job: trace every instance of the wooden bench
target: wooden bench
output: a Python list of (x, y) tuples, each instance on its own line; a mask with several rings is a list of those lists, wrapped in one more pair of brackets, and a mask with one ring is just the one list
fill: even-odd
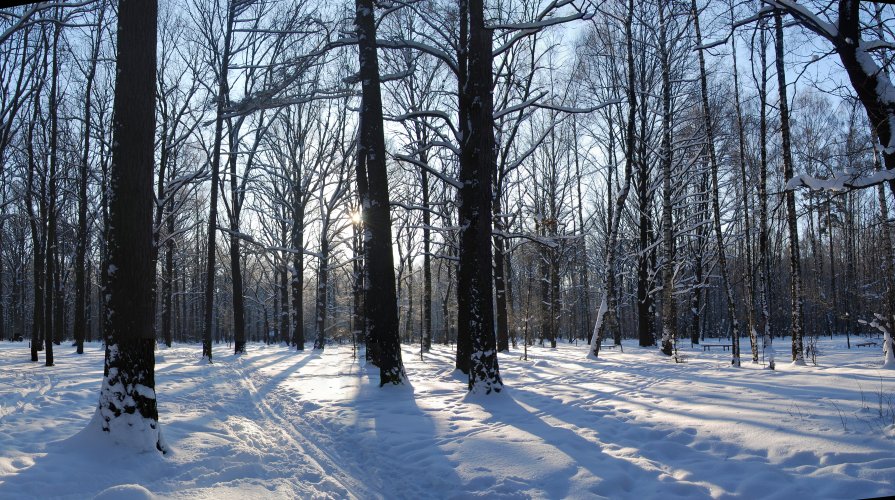
[(601, 350), (606, 349), (613, 349), (618, 347), (620, 345), (616, 344), (601, 344), (600, 348)]
[(878, 343), (871, 341), (867, 341), (869, 342), (864, 342), (855, 344), (856, 347), (871, 347), (871, 346), (875, 347), (879, 347)]
[(709, 350), (713, 347), (722, 347), (724, 351), (725, 350), (729, 350), (732, 348), (732, 344), (707, 343), (703, 344), (702, 344), (704, 352), (705, 351)]

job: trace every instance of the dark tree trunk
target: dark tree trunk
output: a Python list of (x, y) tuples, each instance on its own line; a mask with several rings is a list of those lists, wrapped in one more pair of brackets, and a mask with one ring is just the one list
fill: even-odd
[(370, 335), (376, 342), (380, 372), (380, 386), (387, 384), (402, 384), (406, 378), (401, 356), (391, 232), (390, 211), (379, 70), (376, 41), (376, 29), (373, 0), (356, 0), (356, 26), (358, 34), (359, 73), (362, 89), (358, 141), (358, 174), (365, 173), (366, 199), (362, 198), (365, 229), (365, 245), (369, 283), (365, 306), (369, 321)]
[[(615, 200), (614, 216), (610, 217), (610, 225), (605, 264), (606, 286), (604, 301), (606, 305), (605, 311), (601, 310), (604, 316), (598, 319), (599, 327), (596, 331), (596, 338), (592, 338), (591, 353), (594, 357), (598, 357), (602, 339), (607, 335), (618, 336), (619, 327), (617, 313), (616, 274), (615, 272), (620, 221), (629, 192), (631, 183), (636, 142), (635, 131), (635, 122), (637, 110), (637, 101), (635, 64), (633, 52), (633, 34), (632, 29), (634, 5), (634, 0), (628, 0), (625, 27), (626, 61), (627, 72), (626, 99), (628, 104), (625, 141), (625, 173), (622, 187)], [(639, 340), (640, 346), (644, 347), (653, 345), (653, 338), (641, 336)]]
[(767, 163), (768, 146), (767, 141), (767, 44), (765, 27), (761, 25), (760, 42), (760, 53), (761, 77), (759, 93), (760, 106), (759, 133), (760, 151), (758, 196), (759, 200), (759, 255), (758, 259), (759, 283), (759, 301), (761, 310), (759, 316), (759, 329), (762, 335), (762, 343), (765, 354), (768, 358), (768, 368), (775, 369), (773, 341), (770, 325), (770, 270), (767, 180), (768, 180)]
[(50, 169), (48, 177), (48, 204), (45, 248), (44, 305), (45, 314), (44, 321), (45, 331), (44, 338), (46, 366), (53, 366), (53, 342), (58, 334), (57, 330), (63, 326), (56, 323), (56, 308), (62, 306), (56, 302), (57, 295), (55, 289), (56, 281), (55, 259), (57, 240), (57, 221), (58, 151), (58, 77), (59, 73), (58, 64), (58, 42), (61, 28), (57, 23), (54, 28), (52, 47), (52, 60), (51, 87), (49, 99), (50, 137)]
[[(494, 285), (496, 305), (497, 348), (499, 352), (507, 352), (509, 348), (509, 335), (507, 293), (507, 281), (505, 260), (506, 244), (503, 236), (497, 234), (493, 237), (494, 253)], [(494, 197), (494, 213), (496, 217), (494, 221), (495, 228), (499, 231), (505, 229), (501, 214), (502, 210), (499, 194)]]
[(108, 273), (107, 332), (109, 343), (105, 362), (108, 369), (101, 388), (97, 416), (103, 429), (120, 443), (129, 443), (141, 450), (157, 449), (165, 451), (158, 425), (158, 415), (155, 395), (153, 309), (151, 303), (153, 270), (150, 253), (146, 251), (152, 244), (153, 206), (152, 189), (155, 116), (156, 34), (157, 0), (122, 0), (119, 5), (117, 45), (118, 49), (114, 109), (115, 123), (109, 204), (110, 216)]
[(234, 348), (234, 354), (240, 354), (246, 352), (244, 291), (240, 251), (240, 240), (238, 236), (241, 205), (237, 173), (238, 127), (232, 127), (230, 137), (230, 156), (229, 160), (230, 174), (231, 215), (230, 220), (230, 265), (232, 284), (232, 293)]
[[(469, 69), (469, 7), (468, 0), (459, 0), (459, 36), (457, 48), (458, 73), (457, 77), (458, 89), (458, 134), (462, 151), (470, 137), (470, 97), (466, 89)], [(471, 293), (468, 289), (462, 290), (461, 272), (458, 265), (457, 277), (458, 281), (458, 319), (456, 336), (455, 367), (467, 376), (470, 372), (471, 346), (470, 331), (466, 324), (460, 324), (469, 315), (464, 303), (460, 298), (465, 294)], [(463, 156), (461, 152), (461, 168), (462, 170)], [(458, 197), (463, 196), (462, 190)]]
[(320, 257), (317, 280), (316, 309), (316, 316), (315, 320), (316, 328), (316, 336), (314, 344), (314, 349), (324, 350), (325, 344), (326, 310), (328, 290), (328, 262), (329, 252), (328, 229), (325, 224), (321, 234)]
[(223, 51), (218, 76), (218, 92), (216, 102), (215, 131), (211, 162), (211, 183), (209, 199), (210, 206), (208, 224), (204, 299), (203, 312), (203, 327), (202, 334), (203, 350), (202, 357), (212, 362), (212, 333), (214, 313), (214, 303), (216, 260), (216, 242), (219, 186), (221, 158), (221, 149), (223, 138), (224, 112), (229, 96), (228, 72), (230, 61), (230, 52), (234, 19), (234, 2), (228, 2)]
[[(428, 173), (421, 170), (421, 179), (423, 210), (423, 282), (422, 339), (422, 348), (424, 352), (428, 352), (431, 348), (432, 342), (432, 286), (431, 263), (431, 215), (429, 209), (430, 197), (429, 188)], [(425, 161), (425, 156), (420, 160)]]
[(758, 363), (759, 359), (758, 341), (756, 328), (755, 291), (755, 284), (752, 229), (753, 224), (750, 203), (750, 191), (747, 184), (746, 161), (746, 147), (745, 132), (739, 87), (736, 51), (736, 38), (732, 36), (731, 41), (733, 68), (733, 77), (734, 95), (738, 137), (738, 161), (743, 201), (743, 212), (745, 239), (744, 245), (746, 253), (745, 266), (745, 273), (747, 309), (747, 326), (749, 330), (750, 344), (753, 363)]
[[(719, 266), (726, 300), (727, 317), (732, 329), (732, 365), (739, 367), (741, 363), (739, 327), (735, 311), (735, 304), (729, 277), (728, 267), (721, 222), (718, 165), (714, 142), (714, 126), (709, 105), (706, 70), (703, 52), (698, 50), (698, 57), (700, 72), (700, 85), (703, 113), (703, 118), (706, 134), (711, 176), (711, 200), (714, 224), (714, 229)], [(695, 0), (692, 0), (691, 6), (695, 29), (697, 46), (701, 45), (702, 41), (698, 12)]]
[(662, 352), (669, 356), (675, 353), (677, 336), (677, 315), (676, 300), (674, 296), (674, 283), (675, 243), (673, 223), (672, 186), (672, 154), (671, 75), (671, 64), (668, 50), (667, 31), (667, 21), (663, 3), (659, 1), (658, 6), (660, 26), (659, 50), (662, 70), (662, 135), (659, 154), (663, 181), (662, 216), (663, 240), (662, 293)]
[(364, 274), (363, 265), (363, 243), (362, 239), (363, 233), (358, 214), (353, 222), (352, 228), (353, 232), (352, 245), (353, 260), (352, 265), (352, 286), (353, 298), (352, 321), (352, 329), (353, 339), (356, 343), (366, 339), (366, 332), (363, 307)]
[[(293, 268), (291, 280), (292, 311), (291, 332), (291, 342), (298, 351), (304, 351), (305, 344), (303, 307), (304, 301), (304, 275), (303, 271), (304, 253), (304, 213), (305, 207), (299, 181), (295, 181), (293, 192), (293, 224), (291, 230), (292, 264)], [(286, 308), (286, 297), (284, 292), (283, 299), (283, 307)], [(284, 290), (286, 286), (284, 273), (282, 284)], [(283, 320), (282, 324), (285, 332), (286, 322)], [(282, 318), (289, 317), (287, 312)], [(297, 179), (301, 176), (296, 172)]]
[(32, 244), (35, 253), (32, 258), (33, 268), (33, 286), (34, 300), (31, 336), (31, 362), (38, 362), (38, 352), (42, 349), (41, 345), (44, 328), (43, 321), (44, 316), (43, 307), (43, 268), (44, 264), (43, 251), (43, 238), (41, 228), (33, 207), (34, 179), (37, 167), (33, 141), (34, 129), (37, 125), (39, 114), (39, 87), (34, 100), (34, 109), (31, 123), (28, 130), (27, 140), (28, 162), (28, 171), (26, 197), (25, 202), (28, 210)]
[[(787, 190), (785, 194), (786, 214), (789, 240), (790, 262), (790, 280), (792, 355), (793, 362), (804, 364), (803, 343), (804, 330), (802, 276), (800, 265), (800, 254), (795, 197), (794, 190)], [(789, 181), (794, 175), (794, 170), (791, 151), (790, 129), (784, 60), (784, 49), (782, 16), (779, 10), (775, 10), (774, 14), (775, 24), (775, 32), (776, 66), (777, 74), (781, 125), (784, 178)]]
[(167, 238), (165, 243), (166, 253), (166, 257), (162, 283), (163, 288), (162, 293), (163, 306), (162, 317), (162, 330), (164, 343), (167, 347), (171, 347), (173, 339), (172, 330), (172, 316), (173, 312), (172, 307), (174, 271), (174, 254), (175, 248), (173, 236), (175, 228), (173, 213), (171, 213), (170, 205), (166, 205), (166, 214)]
[(459, 179), (462, 184), (459, 196), (460, 245), (458, 279), (458, 332), (465, 330), (463, 336), (469, 339), (469, 391), (476, 393), (500, 392), (503, 387), (499, 372), (494, 327), (492, 264), (492, 180), (495, 158), (495, 147), (493, 119), (492, 70), (492, 32), (486, 26), (483, 0), (460, 0), (460, 11), (468, 9), (468, 40), (461, 39), (460, 44), (467, 44), (468, 64), (465, 77), (462, 81), (461, 94), (466, 96), (463, 103), (469, 108), (467, 114), (469, 125), (468, 134), (461, 136), (461, 149)]
[(75, 282), (76, 292), (74, 310), (74, 334), (77, 354), (83, 354), (83, 346), (86, 333), (87, 297), (89, 292), (85, 278), (86, 266), (86, 247), (88, 239), (87, 220), (89, 161), (91, 130), (91, 121), (93, 114), (91, 107), (92, 91), (102, 36), (102, 28), (105, 11), (105, 5), (101, 3), (97, 17), (97, 30), (96, 37), (93, 41), (92, 51), (85, 82), (84, 97), (84, 107), (83, 146), (78, 183), (78, 231), (76, 239)]

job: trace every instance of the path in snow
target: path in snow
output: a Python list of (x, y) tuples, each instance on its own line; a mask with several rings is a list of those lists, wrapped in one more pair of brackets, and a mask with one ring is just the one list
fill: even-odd
[(748, 363), (741, 369), (730, 368), (727, 353), (686, 349), (688, 362), (676, 365), (653, 350), (625, 345), (625, 353), (605, 352), (599, 361), (584, 360), (585, 346), (560, 345), (559, 349), (531, 348), (529, 361), (522, 361), (518, 352), (499, 356), (506, 392), (496, 397), (467, 396), (463, 378), (452, 369), (453, 350), (439, 345), (420, 362), (417, 347), (405, 347), (404, 357), (412, 386), (377, 388), (378, 372), (368, 372), (352, 356), (350, 345), (300, 353), (276, 346), (250, 345), (246, 356), (219, 355), (213, 365), (199, 364), (199, 346), (183, 345), (157, 352), (157, 379), (162, 430), (173, 453), (136, 455), (111, 447), (99, 430), (83, 431), (93, 411), (102, 375), (102, 349), (90, 344), (82, 357), (61, 348), (53, 368), (29, 362), (24, 344), (0, 343), (0, 498), (66, 497), (87, 499), (106, 490), (106, 497), (155, 495), (174, 498), (325, 497), (389, 498), (666, 497), (866, 497), (895, 493), (895, 407), (895, 372), (875, 369), (881, 358), (877, 350), (845, 350), (840, 339), (821, 341), (821, 366), (796, 367), (781, 363), (774, 373)]

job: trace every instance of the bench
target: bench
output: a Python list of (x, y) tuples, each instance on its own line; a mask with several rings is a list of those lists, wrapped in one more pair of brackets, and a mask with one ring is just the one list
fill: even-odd
[(867, 341), (869, 342), (864, 342), (855, 344), (856, 347), (878, 347), (879, 345), (878, 343), (871, 341)]
[(702, 344), (704, 352), (705, 351), (709, 350), (713, 347), (722, 347), (724, 351), (725, 350), (729, 350), (732, 348), (732, 344), (707, 343), (703, 344)]
[(619, 347), (619, 345), (617, 344), (601, 344), (600, 348), (601, 350), (606, 349), (613, 349)]

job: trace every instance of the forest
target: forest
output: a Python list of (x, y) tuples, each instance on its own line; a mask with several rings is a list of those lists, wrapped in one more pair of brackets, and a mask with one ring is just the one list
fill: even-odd
[[(774, 383), (764, 419), (788, 412), (795, 430), (807, 419), (782, 399), (814, 401), (836, 432), (854, 437), (856, 471), (820, 496), (892, 494), (892, 463), (875, 454), (895, 437), (895, 377), (893, 330), (895, 326), (895, 148), (895, 6), (884, 2), (837, 0), (362, 0), (347, 2), (264, 0), (72, 0), (29, 3), (0, 10), (0, 424), (40, 413), (27, 394), (101, 370), (88, 390), (93, 425), (117, 443), (182, 460), (185, 443), (163, 437), (161, 424), (186, 411), (165, 414), (165, 387), (203, 378), (212, 386), (236, 378), (268, 377), (278, 392), (292, 370), (263, 375), (275, 362), (318, 367), (305, 378), (363, 379), (355, 389), (373, 414), (430, 411), (388, 393), (396, 385), (496, 407), (521, 419), (537, 401), (516, 399), (530, 382), (555, 403), (541, 412), (554, 418), (605, 391), (586, 384), (618, 378), (619, 387), (644, 374), (683, 383), (708, 369), (709, 395), (732, 391), (739, 405), (748, 399), (750, 377)], [(579, 479), (570, 490), (514, 488), (503, 475), (478, 486), (452, 462), (443, 465), (465, 489), (404, 490), (398, 497), (519, 494), (536, 497), (652, 496), (663, 490), (604, 489)], [(259, 496), (390, 497), (387, 473), (369, 484), (347, 468), (340, 479), (319, 451), (320, 469), (344, 489), (264, 490)], [(319, 408), (338, 412), (305, 387), (293, 406), (267, 401), (259, 386), (245, 389), (268, 419), (308, 420)], [(541, 418), (541, 438), (578, 464), (592, 458), (570, 452), (561, 429)], [(771, 494), (734, 483), (685, 493), (706, 496)], [(0, 462), (0, 491), (39, 466)], [(310, 449), (326, 449), (332, 413), (324, 414)], [(0, 443), (0, 455), (29, 456), (12, 437)], [(835, 392), (865, 378), (876, 393), (868, 406), (864, 387)], [(566, 384), (584, 392), (564, 398), (548, 392)], [(779, 376), (791, 376), (810, 391), (796, 394)], [(800, 464), (770, 460), (769, 467), (794, 473)], [(600, 422), (583, 418), (572, 428), (600, 429)], [(354, 443), (374, 455), (383, 442)], [(184, 486), (154, 485), (169, 496)], [(675, 384), (662, 398), (688, 390)], [(878, 402), (878, 419), (865, 415)]]

